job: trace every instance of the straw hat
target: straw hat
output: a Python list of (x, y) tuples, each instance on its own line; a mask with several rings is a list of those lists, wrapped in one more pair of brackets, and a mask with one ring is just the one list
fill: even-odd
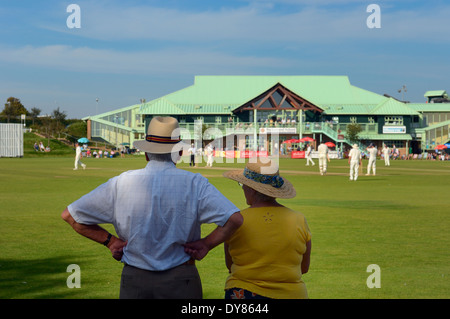
[(241, 183), (265, 195), (276, 198), (292, 198), (296, 196), (296, 191), (292, 184), (287, 180), (279, 175), (279, 170), (278, 165), (270, 160), (266, 163), (257, 158), (256, 164), (253, 160), (248, 162), (244, 170), (236, 170), (225, 172), (223, 176)]
[(359, 148), (357, 144), (353, 144), (353, 148)]
[(179, 125), (177, 119), (170, 117), (159, 117), (159, 116), (152, 119), (148, 127), (146, 138), (147, 139), (134, 142), (134, 147), (142, 151), (149, 152), (147, 153), (163, 154), (175, 152), (182, 149), (186, 144), (182, 142), (181, 143)]

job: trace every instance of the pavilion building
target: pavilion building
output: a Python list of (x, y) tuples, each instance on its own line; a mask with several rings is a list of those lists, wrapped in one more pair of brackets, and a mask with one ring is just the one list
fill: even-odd
[[(204, 147), (205, 142), (213, 141), (215, 147), (226, 149), (249, 150), (266, 150), (271, 153), (286, 146), (283, 141), (308, 137), (313, 138), (315, 147), (322, 142), (333, 142), (341, 150), (348, 149), (352, 144), (347, 138), (347, 124), (359, 124), (362, 130), (358, 135), (362, 146), (373, 142), (379, 149), (384, 144), (398, 148), (402, 155), (434, 150), (435, 146), (449, 141), (450, 113), (450, 103), (446, 91), (430, 91), (425, 93), (426, 103), (405, 103), (391, 97), (378, 94), (352, 85), (347, 76), (196, 76), (192, 85), (150, 101), (85, 118), (88, 123), (88, 138), (105, 141), (117, 146), (128, 145), (132, 146), (134, 141), (145, 138), (146, 127), (154, 116), (171, 116), (178, 119), (183, 139), (202, 144), (197, 147)], [(270, 138), (276, 135), (277, 140)]]

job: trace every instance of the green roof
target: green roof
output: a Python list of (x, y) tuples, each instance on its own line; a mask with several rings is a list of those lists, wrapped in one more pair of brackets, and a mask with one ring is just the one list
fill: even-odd
[(392, 98), (388, 98), (388, 99), (384, 101), (371, 110), (370, 114), (379, 115), (418, 115), (418, 112), (411, 108), (406, 103), (400, 102)]
[(377, 104), (366, 104), (368, 105), (360, 104), (325, 104), (320, 106), (324, 111), (325, 114), (334, 115), (348, 115), (365, 114), (369, 114), (371, 110), (377, 106)]
[(412, 140), (412, 136), (409, 134), (360, 134), (359, 137), (360, 139), (367, 140)]
[(450, 120), (448, 120), (446, 121), (437, 123), (424, 128), (421, 128), (426, 131), (427, 130), (439, 128), (441, 127), (448, 126), (450, 125)]
[(342, 104), (322, 105), (321, 107), (326, 114), (333, 115), (376, 115), (418, 115), (418, 112), (414, 109), (409, 107), (408, 104), (403, 103), (391, 98), (383, 98), (379, 104)]
[(99, 119), (112, 115), (122, 112), (132, 110), (140, 107), (143, 104), (136, 104), (134, 105), (133, 105), (107, 112), (98, 114), (92, 116), (88, 116), (81, 119), (83, 120), (94, 119)]
[[(152, 108), (152, 114), (159, 115), (180, 115), (185, 114), (185, 111), (180, 108), (175, 104), (163, 97), (156, 100)], [(147, 103), (143, 105), (147, 105), (149, 103)], [(144, 106), (141, 106), (141, 110)]]
[(321, 108), (327, 114), (367, 114), (418, 115), (417, 111), (398, 101), (351, 85), (347, 76), (196, 76), (193, 85), (143, 104), (139, 112), (143, 114), (231, 114), (233, 110), (246, 103), (279, 83), (291, 91)]
[(425, 112), (423, 113), (430, 112), (450, 112), (450, 103), (412, 103), (407, 105), (409, 106), (409, 107), (419, 112)]
[(447, 95), (447, 94), (445, 90), (433, 90), (431, 91), (427, 91), (424, 95), (424, 97), (430, 97), (443, 96)]
[(387, 98), (366, 90), (361, 89), (351, 85), (347, 76), (196, 76), (193, 85), (148, 102), (141, 107), (140, 113), (147, 114), (162, 114), (161, 109), (167, 108), (167, 102), (175, 106), (187, 114), (198, 113), (231, 114), (232, 110), (242, 105), (279, 83), (300, 96), (320, 107), (330, 105), (352, 105), (356, 107), (369, 104), (375, 106)]

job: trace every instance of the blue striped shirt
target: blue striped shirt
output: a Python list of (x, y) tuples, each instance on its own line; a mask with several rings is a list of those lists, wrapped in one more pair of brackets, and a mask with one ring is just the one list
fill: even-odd
[(240, 210), (227, 199), (203, 176), (179, 169), (172, 163), (154, 161), (150, 161), (144, 169), (127, 171), (113, 178), (82, 197), (68, 206), (69, 212), (78, 223), (85, 224), (102, 224), (109, 223), (114, 225), (117, 235), (128, 242), (121, 261), (138, 268), (154, 271), (160, 271), (169, 269), (179, 265), (191, 258), (185, 253), (182, 244), (200, 239), (201, 233), (200, 225), (204, 223), (214, 223), (222, 227), (232, 214)]

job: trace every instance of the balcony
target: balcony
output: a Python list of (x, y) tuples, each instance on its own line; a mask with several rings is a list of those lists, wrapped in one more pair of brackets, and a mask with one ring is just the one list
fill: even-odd
[[(192, 139), (196, 136), (201, 136), (205, 139), (215, 139), (224, 137), (228, 135), (238, 135), (242, 134), (246, 135), (261, 134), (298, 135), (302, 132), (302, 135), (309, 134), (324, 134), (334, 141), (345, 141), (345, 136), (346, 128), (349, 123), (343, 123), (335, 124), (328, 122), (314, 122), (281, 124), (275, 123), (256, 123), (250, 122), (228, 123), (201, 123), (180, 123), (181, 133), (183, 139)], [(374, 123), (360, 124), (362, 129), (361, 135), (372, 135), (378, 133), (378, 124)]]

